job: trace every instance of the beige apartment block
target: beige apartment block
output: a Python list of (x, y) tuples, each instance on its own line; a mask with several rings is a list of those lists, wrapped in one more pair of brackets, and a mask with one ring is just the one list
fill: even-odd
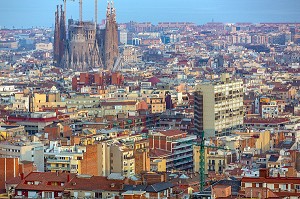
[(160, 113), (165, 111), (166, 109), (166, 105), (164, 97), (148, 97), (146, 101), (148, 105), (149, 109), (151, 113)]
[(243, 123), (243, 84), (242, 80), (232, 80), (229, 78), (229, 74), (222, 74), (221, 79), (217, 81), (197, 85), (195, 95), (195, 108), (194, 112), (195, 116), (195, 123), (196, 131), (199, 135), (204, 130), (204, 136), (207, 137), (222, 136), (231, 134), (232, 130), (239, 128)]

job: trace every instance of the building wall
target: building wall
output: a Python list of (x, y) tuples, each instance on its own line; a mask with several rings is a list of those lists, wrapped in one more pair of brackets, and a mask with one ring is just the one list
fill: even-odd
[(131, 150), (127, 148), (122, 148), (119, 146), (111, 146), (111, 152), (110, 150), (111, 156), (110, 154), (111, 160), (110, 158), (111, 168), (111, 173), (120, 173), (123, 175), (128, 177), (134, 174), (135, 170), (135, 161), (133, 153), (133, 150)]
[(221, 187), (215, 186), (214, 188), (213, 186), (212, 194), (214, 198), (218, 198), (227, 197), (231, 196), (231, 186), (227, 186), (225, 185)]
[(150, 170), (153, 172), (165, 172), (167, 171), (166, 164), (166, 158), (158, 158), (160, 159), (155, 159), (151, 160), (150, 166)]
[(100, 143), (101, 147), (100, 148), (100, 170), (101, 176), (108, 176), (110, 174), (111, 170), (111, 149), (108, 143), (104, 142)]
[(166, 110), (166, 106), (165, 99), (163, 98), (147, 98), (147, 101), (146, 101), (149, 107), (150, 112), (153, 113), (160, 113), (165, 111)]
[(98, 176), (102, 174), (100, 170), (100, 166), (98, 165), (102, 164), (100, 162), (99, 156), (101, 155), (100, 152), (99, 154), (101, 145), (96, 144), (94, 145), (87, 145), (86, 147), (86, 151), (83, 155), (83, 160), (79, 161), (81, 162), (81, 174), (85, 174)]
[(269, 150), (270, 150), (271, 142), (271, 136), (270, 131), (262, 131), (264, 132), (260, 132), (259, 137), (256, 141), (255, 144), (256, 149), (261, 149), (262, 154), (263, 153)]
[(144, 171), (150, 171), (150, 161), (148, 149), (137, 149), (139, 150), (135, 150), (134, 154), (135, 162), (135, 173), (138, 174), (139, 174)]
[(43, 144), (39, 143), (37, 144), (27, 145), (23, 146), (4, 144), (0, 144), (0, 155), (4, 156), (5, 157), (13, 157), (20, 158), (20, 161), (32, 161), (37, 166), (37, 170), (41, 172), (45, 171), (44, 170), (44, 155)]
[(13, 178), (18, 176), (19, 174), (19, 158), (4, 158), (0, 157), (0, 193), (4, 193), (5, 191), (5, 182)]
[[(203, 100), (203, 110), (201, 115), (201, 110), (195, 110), (195, 123), (201, 127), (201, 122), (197, 121), (202, 119), (203, 123), (203, 129), (205, 137), (212, 137), (216, 136), (229, 135), (233, 129), (240, 127), (243, 123), (243, 85), (242, 81), (231, 81), (227, 79), (224, 82), (224, 79), (220, 81), (207, 84), (198, 85), (196, 89), (197, 90), (196, 95), (202, 96)], [(195, 97), (195, 104), (197, 104), (197, 100), (201, 100), (201, 97)], [(200, 108), (201, 104), (200, 105), (195, 108)]]

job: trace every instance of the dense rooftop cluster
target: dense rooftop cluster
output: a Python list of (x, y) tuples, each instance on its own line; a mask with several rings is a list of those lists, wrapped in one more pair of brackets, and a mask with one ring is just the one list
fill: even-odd
[[(300, 198), (300, 150), (299, 146), (300, 128), (300, 23), (238, 23), (234, 24), (212, 23), (201, 25), (190, 23), (162, 23), (156, 24), (131, 22), (118, 25), (120, 59), (120, 68), (114, 72), (96, 67), (80, 72), (53, 65), (53, 29), (0, 29), (0, 193), (6, 193), (6, 197), (20, 198), (191, 198)], [(200, 175), (202, 171), (206, 175), (204, 189), (200, 190)], [(201, 140), (205, 144), (203, 169), (201, 165)]]

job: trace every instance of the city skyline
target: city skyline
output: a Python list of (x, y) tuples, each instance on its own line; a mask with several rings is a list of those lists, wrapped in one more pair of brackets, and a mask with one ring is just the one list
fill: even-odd
[[(202, 24), (213, 21), (218, 22), (227, 22), (231, 23), (238, 22), (251, 22), (255, 23), (264, 22), (300, 22), (300, 1), (292, 0), (285, 1), (275, 0), (267, 0), (263, 1), (255, 0), (254, 1), (246, 0), (242, 2), (235, 0), (224, 1), (220, 0), (208, 1), (210, 0), (204, 0), (200, 2), (195, 0), (189, 0), (186, 4), (182, 4), (179, 0), (172, 1), (166, 0), (162, 2), (158, 1), (145, 1), (130, 0), (126, 1), (114, 1), (118, 14), (117, 22), (121, 23), (131, 21), (136, 21), (140, 22), (147, 21), (154, 23), (166, 21), (186, 21), (193, 22), (197, 24)], [(21, 1), (13, 0), (2, 3), (0, 10), (0, 28), (10, 28), (14, 27), (18, 28), (40, 27), (54, 27), (54, 12), (57, 4), (62, 4), (62, 1), (55, 0), (51, 1), (44, 0), (40, 1), (34, 0)], [(84, 20), (94, 20), (94, 1), (83, 1), (83, 16)], [(67, 1), (67, 18), (78, 19), (78, 2)], [(105, 18), (106, 1), (98, 1), (98, 22)]]

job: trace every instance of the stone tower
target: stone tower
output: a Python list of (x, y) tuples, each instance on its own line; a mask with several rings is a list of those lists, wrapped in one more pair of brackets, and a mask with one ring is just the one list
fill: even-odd
[(57, 6), (57, 9), (55, 13), (55, 23), (54, 40), (54, 50), (53, 54), (54, 64), (55, 66), (59, 66), (60, 58), (59, 60), (60, 48), (59, 42), (60, 38), (60, 29), (59, 12), (59, 6)]
[(69, 19), (68, 24), (68, 38), (66, 33), (65, 14), (61, 7), (61, 14), (60, 16), (58, 6), (55, 15), (54, 49), (54, 64), (59, 67), (68, 68), (78, 71), (87, 71), (92, 68), (100, 67), (106, 70), (112, 70), (119, 55), (118, 44), (118, 29), (116, 21), (116, 13), (113, 2), (109, 2), (107, 8), (105, 29), (100, 29), (94, 22), (84, 21), (74, 21), (73, 19)]
[(113, 2), (109, 3), (108, 2), (106, 17), (105, 39), (104, 46), (104, 56), (103, 58), (104, 62), (104, 66), (106, 70), (112, 70), (114, 66), (115, 62), (119, 55), (118, 44), (118, 29), (116, 21), (116, 12), (114, 7)]

